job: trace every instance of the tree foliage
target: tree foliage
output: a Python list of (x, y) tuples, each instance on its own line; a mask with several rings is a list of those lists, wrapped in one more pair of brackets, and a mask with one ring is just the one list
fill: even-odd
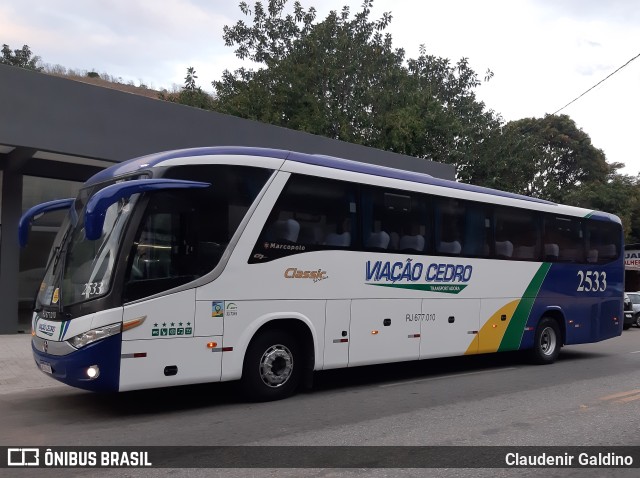
[(167, 101), (204, 109), (213, 109), (214, 100), (211, 96), (196, 85), (197, 76), (194, 67), (188, 67), (184, 85), (180, 91), (175, 93), (166, 92), (166, 90), (159, 93), (157, 98)]
[(606, 211), (616, 214), (621, 218), (625, 234), (625, 238), (628, 243), (640, 243), (640, 216), (638, 212), (640, 208), (640, 178), (617, 173), (614, 165), (605, 180), (589, 182), (580, 187), (572, 188), (563, 198), (565, 203), (590, 209)]
[(572, 119), (565, 115), (556, 116), (548, 115), (543, 118), (527, 118), (507, 123), (487, 132), (485, 140), (479, 143), (468, 166), (470, 175), (476, 184), (492, 187), (559, 202), (574, 189), (590, 183), (605, 181), (612, 169), (615, 171), (621, 165), (609, 165), (602, 150), (595, 148), (587, 134), (578, 127)]
[(3, 44), (1, 52), (2, 56), (0, 58), (0, 64), (4, 64), (19, 67), (36, 71), (42, 71), (43, 67), (39, 65), (40, 59), (39, 55), (34, 57), (28, 45), (25, 45), (20, 49), (11, 50), (8, 44)]
[(391, 35), (384, 31), (392, 20), (391, 13), (385, 13), (378, 19), (371, 19), (372, 1), (365, 1), (353, 16), (348, 6), (330, 13), (324, 20), (317, 22), (315, 8), (304, 9), (299, 2), (294, 2), (292, 14), (285, 14), (286, 0), (269, 0), (266, 6), (257, 1), (252, 10), (245, 2), (240, 4), (240, 11), (254, 21), (249, 25), (242, 20), (224, 30), (225, 44), (235, 47), (237, 57), (253, 61), (257, 69), (241, 68), (233, 72), (225, 71), (221, 80), (213, 83), (217, 96), (217, 109), (222, 112), (342, 140), (457, 165), (469, 159), (468, 142), (477, 140), (479, 132), (496, 122), (496, 116), (476, 100), (473, 90), (481, 82), (464, 58), (452, 65), (449, 60), (428, 55), (422, 46), (418, 58), (405, 60), (405, 50), (393, 48)]

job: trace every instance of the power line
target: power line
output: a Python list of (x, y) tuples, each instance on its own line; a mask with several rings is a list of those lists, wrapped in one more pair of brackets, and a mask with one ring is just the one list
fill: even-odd
[(629, 60), (623, 65), (610, 74), (602, 80), (597, 83), (577, 97), (553, 113), (551, 114), (554, 115), (561, 111), (573, 103), (592, 90), (598, 86), (612, 76), (625, 67), (640, 56), (640, 52), (639, 54)]

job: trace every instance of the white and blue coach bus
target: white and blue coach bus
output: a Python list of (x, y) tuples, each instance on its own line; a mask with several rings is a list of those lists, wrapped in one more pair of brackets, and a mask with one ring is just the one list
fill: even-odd
[(287, 397), (316, 370), (512, 350), (527, 350), (536, 363), (553, 363), (563, 345), (601, 341), (620, 335), (623, 327), (623, 235), (619, 217), (399, 170), (330, 157), (262, 148), (214, 147), (165, 152), (134, 159), (101, 171), (85, 183), (77, 198), (46, 203), (28, 210), (20, 221), (19, 240), (25, 245), (32, 218), (50, 210), (70, 209), (53, 247), (35, 305), (32, 327), (32, 348), (37, 367), (50, 376), (72, 386), (97, 391), (121, 391), (206, 382), (238, 380), (253, 399), (267, 400)]

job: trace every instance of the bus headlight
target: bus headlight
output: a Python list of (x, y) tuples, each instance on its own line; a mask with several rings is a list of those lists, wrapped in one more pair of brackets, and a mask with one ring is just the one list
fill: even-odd
[(73, 337), (66, 342), (70, 343), (74, 347), (78, 349), (83, 347), (89, 344), (113, 335), (120, 333), (122, 324), (120, 323), (110, 325), (90, 330)]

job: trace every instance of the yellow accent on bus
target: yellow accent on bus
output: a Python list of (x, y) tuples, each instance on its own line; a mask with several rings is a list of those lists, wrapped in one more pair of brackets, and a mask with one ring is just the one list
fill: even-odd
[[(485, 323), (476, 335), (464, 355), (478, 353), (492, 353), (497, 351), (513, 315), (521, 299), (517, 299), (508, 303), (493, 314)], [(502, 315), (506, 315), (506, 320), (501, 320)]]

